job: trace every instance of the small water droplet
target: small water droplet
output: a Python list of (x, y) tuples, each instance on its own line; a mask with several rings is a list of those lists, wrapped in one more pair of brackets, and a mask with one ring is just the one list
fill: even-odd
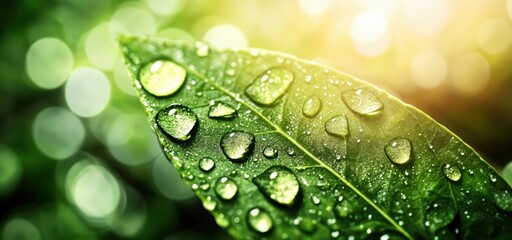
[(195, 52), (197, 56), (201, 57), (205, 57), (209, 55), (209, 46), (202, 42), (196, 42), (195, 45), (196, 50)]
[(316, 221), (309, 218), (306, 218), (298, 217), (293, 221), (294, 225), (298, 226), (300, 230), (306, 233), (310, 234), (317, 230), (317, 223)]
[(497, 179), (495, 175), (491, 174), (489, 176), (490, 181), (494, 183), (498, 180)]
[(270, 159), (275, 158), (278, 156), (278, 150), (271, 146), (266, 146), (263, 150), (263, 154), (265, 157)]
[(237, 73), (236, 72), (234, 69), (230, 68), (228, 69), (227, 69), (225, 73), (227, 73), (225, 74), (229, 76), (233, 76)]
[(291, 147), (288, 147), (286, 151), (288, 155), (293, 157), (294, 156), (296, 155), (295, 149)]
[(234, 198), (237, 193), (238, 189), (236, 182), (231, 179), (227, 177), (220, 177), (216, 182), (215, 187), (215, 191), (219, 197), (225, 200), (230, 200), (230, 199)]
[(495, 202), (497, 207), (502, 210), (508, 212), (512, 212), (512, 195), (509, 190), (508, 192), (506, 190), (499, 193), (495, 193), (494, 196)]
[(338, 238), (340, 234), (339, 231), (334, 231), (332, 232), (331, 233), (331, 237), (334, 238)]
[(225, 134), (221, 139), (220, 144), (223, 152), (227, 158), (233, 161), (240, 162), (245, 160), (254, 148), (255, 142), (255, 138), (253, 134), (240, 131), (233, 131)]
[(444, 175), (450, 180), (455, 182), (460, 180), (461, 176), (461, 172), (458, 166), (457, 166), (453, 164), (444, 164), (442, 168)]
[(158, 97), (165, 97), (173, 94), (180, 89), (184, 82), (186, 77), (186, 70), (182, 67), (170, 61), (166, 60), (160, 60), (144, 65), (141, 69), (139, 75), (140, 82), (143, 88), (151, 94)]
[(183, 141), (190, 139), (192, 135), (194, 129), (197, 125), (198, 120), (196, 114), (189, 108), (185, 106), (177, 104), (175, 104), (159, 111), (156, 117), (156, 122), (160, 129), (166, 133), (173, 138), (178, 140)]
[(208, 117), (213, 118), (231, 119), (237, 115), (237, 112), (235, 108), (230, 105), (220, 101), (218, 101), (209, 107)]
[(343, 137), (347, 137), (349, 133), (348, 122), (348, 121), (345, 115), (339, 115), (334, 117), (333, 117), (326, 121), (325, 124), (325, 128), (326, 132), (332, 135)]
[(345, 200), (340, 200), (342, 201), (337, 201), (334, 206), (334, 211), (338, 217), (345, 218), (349, 216), (353, 211), (352, 205), (349, 201)]
[(217, 203), (213, 200), (211, 196), (208, 196), (203, 202), (203, 206), (206, 210), (211, 211), (215, 210), (215, 209), (217, 205)]
[(256, 231), (262, 233), (266, 233), (272, 229), (273, 225), (273, 221), (269, 213), (265, 210), (257, 207), (250, 210), (247, 215), (247, 221), (250, 227)]
[(365, 115), (373, 115), (377, 114), (382, 110), (383, 106), (382, 102), (376, 97), (374, 93), (368, 90), (364, 89), (359, 89), (357, 90), (348, 90), (342, 93), (342, 98), (346, 105), (354, 112), (358, 114)]
[(265, 196), (278, 203), (287, 206), (291, 206), (295, 201), (298, 195), (300, 188), (300, 186), (296, 176), (290, 169), (283, 166), (272, 166), (259, 175), (253, 179), (254, 184), (255, 183)]
[(277, 100), (283, 96), (289, 87), (292, 82), (294, 78), (293, 72), (286, 68), (280, 67), (276, 67), (267, 70), (256, 78), (245, 90), (245, 92), (250, 99), (258, 104), (269, 106), (267, 105), (273, 105)]
[(229, 227), (230, 223), (230, 222), (228, 218), (227, 219), (225, 215), (221, 213), (222, 214), (217, 215), (215, 218), (216, 222), (220, 227), (225, 228)]
[(405, 138), (396, 138), (391, 141), (387, 144), (386, 145), (384, 149), (387, 156), (391, 161), (392, 162), (396, 164), (404, 164), (408, 163), (411, 159), (412, 147), (411, 141)]
[(204, 171), (204, 172), (208, 172), (212, 170), (213, 169), (215, 165), (215, 161), (212, 158), (208, 157), (204, 157), (199, 161), (199, 165), (200, 169)]
[(321, 99), (316, 96), (311, 96), (309, 99), (304, 102), (302, 110), (303, 114), (308, 117), (315, 117), (319, 112), (321, 110), (322, 104)]
[(311, 199), (313, 204), (318, 205), (319, 205), (321, 201), (319, 197), (317, 196), (312, 196)]

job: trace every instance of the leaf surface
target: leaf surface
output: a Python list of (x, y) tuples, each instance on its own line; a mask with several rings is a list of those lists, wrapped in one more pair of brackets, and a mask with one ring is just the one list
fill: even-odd
[(408, 239), (493, 238), (512, 239), (512, 218), (512, 195), (510, 187), (476, 152), (448, 130), (420, 111), (383, 91), (359, 79), (332, 69), (285, 54), (257, 49), (214, 49), (204, 44), (125, 36), (119, 40), (125, 61), (149, 120), (166, 154), (220, 226), (238, 239), (297, 239), (301, 237), (320, 239), (332, 238), (353, 239)]

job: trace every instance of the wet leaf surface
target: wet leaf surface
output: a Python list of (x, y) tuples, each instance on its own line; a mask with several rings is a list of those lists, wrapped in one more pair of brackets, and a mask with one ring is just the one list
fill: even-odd
[(320, 239), (332, 238), (353, 239), (444, 239), (448, 238), (485, 239), (491, 238), (512, 239), (512, 196), (510, 187), (476, 152), (448, 130), (418, 110), (370, 84), (341, 72), (284, 54), (256, 49), (214, 49), (203, 43), (188, 43), (137, 37), (120, 37), (120, 44), (126, 63), (150, 122), (166, 154), (218, 223), (237, 239), (297, 239), (302, 237)]

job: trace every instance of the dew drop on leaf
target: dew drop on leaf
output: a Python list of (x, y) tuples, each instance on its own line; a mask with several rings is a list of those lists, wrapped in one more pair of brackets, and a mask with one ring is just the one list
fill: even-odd
[(208, 117), (213, 118), (231, 119), (237, 115), (237, 112), (235, 108), (223, 102), (218, 101), (214, 103), (214, 104), (210, 106), (208, 114)]
[(190, 139), (192, 136), (193, 131), (197, 124), (198, 120), (196, 114), (189, 108), (185, 106), (176, 104), (170, 106), (159, 111), (156, 117), (156, 122), (160, 129), (176, 140), (184, 141)]
[(141, 84), (143, 88), (151, 94), (158, 97), (165, 97), (173, 94), (180, 89), (183, 84), (185, 80), (186, 74), (186, 70), (182, 67), (170, 61), (164, 60), (159, 60), (143, 66), (139, 73), (139, 79)]
[(304, 102), (302, 112), (305, 116), (310, 117), (314, 117), (318, 114), (321, 109), (322, 105), (321, 99), (316, 96), (313, 96), (309, 98)]
[(404, 164), (408, 163), (411, 159), (412, 147), (410, 140), (403, 138), (396, 138), (391, 141), (385, 145), (384, 149), (387, 156), (390, 160), (392, 162), (396, 164)]
[(337, 201), (334, 206), (334, 210), (335, 214), (339, 217), (344, 218), (348, 217), (353, 211), (353, 208), (351, 204), (348, 200), (345, 200), (341, 199), (341, 201)]
[(227, 158), (233, 161), (238, 162), (244, 161), (252, 151), (254, 147), (255, 143), (255, 138), (253, 134), (240, 131), (234, 131), (226, 133), (221, 139), (220, 145), (223, 152)]
[(212, 170), (213, 169), (215, 165), (215, 161), (212, 158), (208, 157), (204, 157), (199, 161), (199, 165), (200, 169), (204, 171), (204, 172), (208, 172)]
[(216, 182), (215, 187), (215, 191), (217, 195), (221, 198), (225, 200), (229, 200), (233, 198), (237, 194), (238, 190), (238, 186), (235, 181), (227, 177), (220, 177)]
[(256, 231), (261, 233), (265, 233), (271, 230), (273, 226), (273, 221), (270, 215), (266, 210), (257, 207), (250, 210), (247, 215), (247, 221), (250, 227)]
[(254, 184), (255, 183), (265, 196), (278, 203), (286, 206), (290, 206), (294, 203), (297, 198), (300, 188), (300, 186), (296, 176), (290, 169), (283, 166), (276, 165), (269, 168), (259, 175), (253, 179)]
[(222, 213), (218, 215), (215, 218), (216, 222), (220, 227), (225, 228), (229, 227), (230, 223), (229, 219), (223, 214)]
[(383, 107), (382, 103), (371, 91), (364, 89), (359, 89), (355, 90), (348, 90), (343, 92), (342, 98), (346, 105), (354, 112), (358, 114), (365, 115), (373, 115), (378, 114)]
[(319, 197), (317, 196), (312, 196), (311, 199), (312, 203), (316, 205), (319, 205), (321, 201)]
[(265, 157), (270, 159), (275, 158), (278, 156), (278, 150), (271, 146), (266, 146), (263, 150), (263, 152), (262, 152)]
[(215, 210), (215, 209), (217, 205), (217, 203), (213, 200), (211, 196), (208, 196), (203, 202), (203, 206), (206, 210), (211, 211)]
[(208, 45), (205, 44), (201, 42), (196, 42), (195, 45), (195, 52), (197, 56), (201, 57), (205, 57), (209, 55), (209, 50), (210, 52)]
[(501, 191), (503, 192), (495, 193), (494, 196), (495, 202), (497, 207), (502, 210), (508, 212), (512, 212), (512, 193), (511, 195), (510, 191)]
[(276, 67), (267, 70), (256, 78), (245, 90), (245, 92), (249, 98), (253, 101), (258, 104), (267, 106), (272, 105), (280, 98), (284, 95), (287, 89), (288, 89), (294, 78), (294, 75), (292, 71), (286, 68), (280, 67)]
[(347, 117), (343, 115), (340, 115), (333, 117), (326, 121), (325, 124), (325, 128), (326, 132), (332, 135), (337, 136), (344, 137), (348, 136), (349, 132), (348, 123)]
[(453, 164), (444, 164), (442, 168), (443, 172), (446, 177), (452, 181), (456, 182), (460, 180), (461, 176), (461, 172), (458, 166), (457, 166)]
[(317, 223), (316, 221), (309, 218), (306, 218), (298, 217), (294, 220), (294, 224), (298, 226), (300, 230), (306, 233), (310, 234), (317, 230)]
[(292, 157), (296, 155), (296, 154), (295, 150), (291, 147), (288, 147), (286, 151), (288, 155)]

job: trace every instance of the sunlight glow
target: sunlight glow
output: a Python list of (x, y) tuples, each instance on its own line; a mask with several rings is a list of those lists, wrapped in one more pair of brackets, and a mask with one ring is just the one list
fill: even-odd
[(455, 89), (464, 94), (477, 94), (486, 86), (489, 81), (490, 75), (490, 66), (488, 60), (478, 52), (471, 52), (463, 55), (458, 58), (453, 65), (451, 74), (452, 80), (452, 84)]
[(432, 51), (428, 51), (419, 54), (415, 56), (411, 64), (411, 69), (410, 69), (412, 78), (417, 85), (423, 88), (427, 89), (434, 88), (440, 85), (445, 79), (447, 75), (448, 69), (447, 63), (444, 57), (440, 54), (436, 52)]
[(407, 24), (416, 32), (423, 35), (432, 35), (437, 33), (441, 31), (445, 26), (448, 20), (449, 14), (449, 2), (446, 0), (404, 0), (402, 9)]
[(368, 57), (376, 57), (386, 52), (390, 45), (391, 41), (391, 33), (388, 31), (389, 25), (387, 16), (379, 10), (366, 10), (359, 13), (353, 20), (350, 27), (350, 36), (355, 49), (362, 55)]
[(477, 34), (477, 42), (480, 48), (487, 53), (495, 55), (499, 54), (503, 52), (509, 47), (512, 40), (512, 27), (508, 21), (502, 19), (496, 18), (492, 18), (484, 20), (478, 29)]

